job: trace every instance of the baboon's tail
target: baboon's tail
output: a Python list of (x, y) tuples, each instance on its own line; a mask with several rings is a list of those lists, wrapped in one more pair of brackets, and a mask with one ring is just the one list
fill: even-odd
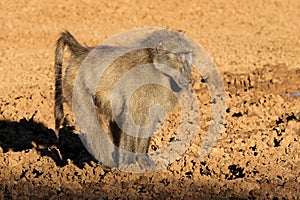
[(54, 64), (55, 70), (55, 104), (54, 108), (55, 126), (55, 132), (57, 137), (59, 137), (58, 131), (63, 122), (64, 118), (63, 101), (62, 78), (62, 67), (64, 52), (65, 47), (67, 46), (73, 58), (79, 57), (85, 55), (89, 52), (91, 48), (83, 46), (79, 43), (77, 41), (72, 35), (69, 31), (65, 31), (63, 32), (62, 32), (59, 39), (57, 40), (55, 54), (55, 66)]

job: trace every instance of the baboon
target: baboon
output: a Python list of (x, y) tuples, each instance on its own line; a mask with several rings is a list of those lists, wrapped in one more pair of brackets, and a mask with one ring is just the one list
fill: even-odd
[[(171, 111), (177, 103), (177, 99), (174, 92), (179, 92), (183, 87), (187, 87), (185, 81), (181, 82), (180, 76), (183, 76), (190, 83), (194, 82), (191, 72), (191, 66), (193, 57), (191, 48), (183, 38), (179, 32), (166, 30), (157, 30), (131, 46), (104, 46), (89, 47), (81, 45), (68, 31), (62, 32), (60, 37), (57, 41), (55, 55), (55, 105), (54, 110), (56, 135), (59, 136), (58, 131), (64, 120), (64, 116), (63, 103), (66, 102), (72, 109), (72, 96), (75, 80), (81, 80), (83, 84), (79, 90), (85, 93), (85, 96), (92, 98), (97, 114), (97, 119), (102, 127), (106, 127), (107, 134), (116, 146), (120, 149), (135, 153), (129, 155), (121, 152), (116, 149), (113, 152), (102, 152), (102, 155), (106, 156), (115, 162), (102, 163), (106, 168), (117, 167), (121, 164), (137, 163), (142, 167), (148, 167), (153, 164), (147, 157), (138, 155), (148, 152), (149, 144), (150, 140), (157, 123), (162, 122), (165, 114)], [(88, 62), (103, 64), (97, 59), (124, 51), (105, 70), (100, 77), (91, 78), (97, 73), (91, 73), (98, 70)], [(71, 58), (65, 72), (64, 79), (62, 75), (63, 56), (65, 47), (67, 47), (71, 54)], [(134, 87), (140, 79), (149, 79), (150, 84), (143, 85), (137, 88)], [(132, 122), (137, 126), (133, 126), (125, 123), (126, 119)], [(135, 89), (134, 93), (128, 97), (128, 90)], [(80, 74), (77, 73), (85, 60), (85, 68), (80, 70)], [(90, 84), (96, 84), (94, 92)], [(171, 72), (166, 66), (172, 68), (176, 73)], [(160, 106), (151, 110), (155, 104)], [(135, 70), (140, 66), (143, 71)], [(88, 79), (99, 80), (97, 83)], [(123, 83), (118, 85), (118, 80)], [(165, 108), (163, 113), (161, 108), (161, 107)], [(145, 125), (150, 128), (144, 129)], [(125, 114), (129, 112), (130, 116)]]

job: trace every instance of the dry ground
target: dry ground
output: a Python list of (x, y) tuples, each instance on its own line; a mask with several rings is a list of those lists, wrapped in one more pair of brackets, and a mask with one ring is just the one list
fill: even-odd
[[(0, 1), (0, 92), (0, 199), (66, 199), (83, 198), (88, 199), (109, 198), (136, 198), (191, 199), (201, 198), (229, 199), (300, 199), (300, 99), (297, 95), (300, 89), (300, 0), (230, 0), (155, 1), (94, 1), (90, 0), (78, 1), (43, 1), (36, 0), (28, 1)], [(215, 147), (207, 157), (199, 158), (195, 150), (200, 146), (203, 138), (197, 137), (193, 145), (182, 158), (166, 168), (153, 173), (143, 174), (130, 174), (116, 170), (106, 173), (93, 160), (70, 127), (62, 129), (60, 144), (55, 141), (53, 112), (54, 71), (53, 67), (55, 42), (60, 32), (67, 28), (81, 41), (90, 45), (98, 45), (105, 39), (119, 32), (142, 27), (165, 27), (184, 30), (186, 34), (202, 45), (214, 59), (222, 76), (227, 94), (227, 115), (225, 129)], [(199, 98), (208, 94), (199, 86), (197, 91), (203, 116), (199, 136), (204, 135), (209, 117), (209, 98)], [(166, 137), (161, 143), (157, 142), (157, 147), (167, 141)], [(59, 153), (64, 157), (60, 160)]]

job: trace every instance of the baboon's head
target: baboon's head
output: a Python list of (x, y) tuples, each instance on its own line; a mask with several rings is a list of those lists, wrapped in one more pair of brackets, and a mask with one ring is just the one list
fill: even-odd
[(193, 84), (193, 78), (191, 68), (193, 61), (193, 50), (190, 44), (186, 39), (180, 32), (162, 29), (162, 30), (155, 31), (146, 38), (142, 43), (147, 46), (156, 48), (156, 51), (154, 51), (153, 60), (153, 64), (159, 64), (167, 66), (172, 68), (178, 71), (186, 78), (189, 83)]
[(176, 70), (182, 74), (190, 84), (193, 84), (194, 80), (192, 74), (191, 65), (192, 67), (192, 61), (193, 55), (192, 57), (192, 52), (189, 51), (185, 52), (178, 52), (174, 53), (167, 50), (157, 49), (157, 53), (153, 58), (153, 63), (155, 64), (159, 64), (164, 65), (168, 67), (170, 67)]

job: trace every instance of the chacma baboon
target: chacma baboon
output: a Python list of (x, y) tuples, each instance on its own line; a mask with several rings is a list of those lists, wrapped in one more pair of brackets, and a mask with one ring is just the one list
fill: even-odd
[[(55, 54), (55, 105), (54, 112), (56, 133), (58, 138), (58, 131), (64, 119), (63, 102), (66, 102), (72, 109), (72, 97), (75, 81), (82, 81), (79, 89), (88, 98), (93, 99), (93, 103), (97, 114), (97, 119), (102, 127), (106, 127), (107, 134), (117, 147), (113, 153), (103, 147), (100, 155), (106, 158), (102, 159), (102, 164), (109, 168), (118, 166), (121, 164), (137, 163), (142, 167), (151, 165), (151, 163), (145, 154), (148, 150), (150, 140), (157, 123), (161, 122), (166, 113), (171, 112), (178, 101), (174, 92), (178, 92), (184, 87), (186, 87), (186, 82), (192, 82), (191, 66), (193, 55), (187, 41), (185, 41), (179, 32), (166, 30), (157, 30), (131, 46), (106, 46), (102, 45), (94, 47), (87, 47), (80, 44), (77, 41), (68, 31), (62, 32), (60, 37), (57, 42)], [(114, 55), (118, 55), (101, 74), (101, 77), (95, 77), (97, 74), (98, 66), (102, 65), (101, 59)], [(62, 76), (62, 70), (63, 56), (65, 47), (67, 47), (71, 54), (71, 58), (65, 72), (64, 79)], [(129, 90), (135, 90), (132, 94), (128, 96)], [(187, 81), (180, 81), (182, 75)], [(147, 83), (143, 85), (141, 81), (145, 79)], [(126, 154), (124, 151), (132, 152), (134, 154)], [(122, 149), (122, 152), (116, 149)], [(113, 160), (113, 163), (107, 160)]]

